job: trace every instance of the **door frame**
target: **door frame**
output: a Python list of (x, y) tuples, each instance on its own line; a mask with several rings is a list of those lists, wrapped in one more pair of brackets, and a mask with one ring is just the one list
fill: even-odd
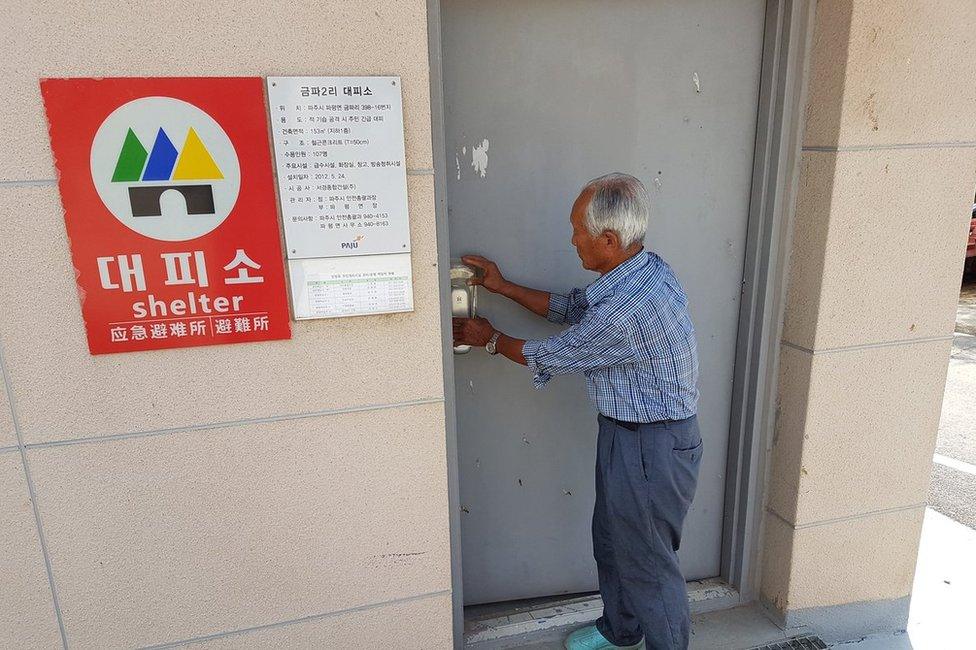
[[(736, 343), (721, 548), (721, 578), (738, 592), (737, 602), (750, 602), (758, 598), (760, 536), (768, 452), (774, 424), (780, 340), (784, 313), (806, 94), (807, 74), (816, 0), (766, 0), (756, 135), (740, 308)], [(442, 62), (440, 0), (427, 0), (428, 35), (437, 253), (440, 296), (449, 513), (454, 647), (463, 646), (463, 604), (461, 564), (459, 478), (453, 353), (451, 337), (450, 264)]]

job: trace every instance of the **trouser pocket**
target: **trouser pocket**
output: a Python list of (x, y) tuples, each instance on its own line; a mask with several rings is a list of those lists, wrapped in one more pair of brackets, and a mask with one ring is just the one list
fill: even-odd
[(703, 449), (703, 443), (699, 437), (695, 446), (673, 448), (671, 452), (671, 478), (680, 513), (680, 518), (682, 521), (689, 510), (697, 488), (697, 484)]
[(684, 447), (672, 448), (672, 454), (684, 462), (695, 463), (700, 462), (701, 455), (703, 450), (703, 442), (700, 438), (697, 443), (693, 446), (685, 448)]

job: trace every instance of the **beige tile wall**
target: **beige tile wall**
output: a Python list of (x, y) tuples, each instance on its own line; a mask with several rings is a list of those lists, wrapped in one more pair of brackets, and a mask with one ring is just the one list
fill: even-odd
[[(25, 444), (334, 409), (442, 397), (442, 384), (432, 175), (408, 176), (413, 258), (415, 309), (413, 313), (292, 323), (293, 338), (287, 341), (91, 357), (88, 353), (56, 187), (0, 187), (0, 211), (6, 215), (22, 209), (34, 219), (0, 219), (0, 240), (11, 244), (4, 263), (7, 281), (0, 285), (0, 330)], [(38, 354), (37, 341), (44, 341), (44, 354)]]
[(780, 413), (772, 451), (773, 465), (785, 469), (773, 475), (768, 491), (768, 506), (789, 522), (802, 525), (888, 509), (919, 505), (925, 501), (939, 412), (951, 344), (947, 339), (924, 343), (855, 349), (850, 351), (814, 354), (784, 346), (781, 353)]
[(406, 0), (394, 3), (377, 0), (298, 2), (247, 2), (216, 0), (204, 4), (191, 0), (140, 3), (138, 10), (127, 10), (112, 0), (67, 3), (39, 0), (9, 12), (0, 26), (0, 42), (5, 43), (0, 72), (7, 88), (0, 100), (0, 180), (55, 178), (47, 137), (47, 128), (37, 83), (40, 77), (89, 76), (225, 76), (400, 74), (402, 82), (408, 168), (431, 169), (426, 3), (419, 0)]
[(976, 22), (976, 3), (966, 0), (830, 0), (818, 3), (804, 145), (808, 147), (867, 146), (920, 143), (970, 142), (976, 129), (976, 87), (972, 83), (972, 27)]
[(971, 205), (976, 187), (976, 121), (970, 108), (976, 98), (976, 66), (972, 65), (970, 26), (976, 18), (976, 5), (966, 0), (932, 3), (915, 0), (839, 0), (818, 3), (787, 305), (782, 343), (779, 395), (767, 497), (762, 586), (762, 596), (781, 612), (867, 601), (896, 600), (910, 592), (944, 384)]
[(809, 350), (945, 336), (953, 328), (957, 292), (948, 288), (958, 283), (961, 271), (961, 253), (968, 231), (968, 216), (973, 198), (976, 148), (890, 149), (835, 152), (807, 151), (803, 153), (788, 299), (783, 339)]
[(10, 406), (6, 391), (1, 383), (0, 385), (0, 449), (13, 446), (17, 444), (12, 412)]
[(68, 638), (82, 647), (140, 646), (260, 625), (450, 589), (442, 404), (411, 407), (37, 449), (29, 451), (54, 574), (59, 581), (62, 611)]
[(35, 522), (20, 454), (16, 452), (0, 453), (0, 579), (2, 583), (2, 596), (0, 600), (0, 648), (52, 648), (61, 644), (59, 631)]
[(877, 515), (796, 528), (772, 514), (767, 518), (762, 590), (766, 599), (781, 611), (795, 610), (902, 598), (911, 591), (924, 508), (916, 508), (884, 512)]
[[(266, 630), (259, 630), (244, 635), (220, 638), (197, 645), (204, 649), (255, 650), (270, 648), (342, 648), (361, 647), (362, 639), (368, 639), (368, 647), (404, 650), (422, 650), (451, 647), (450, 626), (451, 601), (449, 595), (439, 595), (413, 601), (348, 613), (340, 616), (302, 622)], [(390, 625), (390, 621), (396, 621), (398, 625)]]
[[(0, 97), (0, 278), (0, 344), (10, 380), (0, 393), (0, 522), (6, 554), (0, 579), (0, 646), (59, 646), (58, 615), (63, 620), (69, 645), (80, 648), (128, 647), (218, 635), (217, 645), (353, 646), (377, 637), (393, 647), (449, 647), (451, 632), (448, 512), (427, 51), (426, 1), (255, 2), (144, 2), (137, 7), (104, 1), (65, 4), (44, 0), (19, 6), (0, 21), (0, 74), (6, 91)], [(402, 77), (415, 299), (414, 313), (293, 323), (290, 341), (92, 357), (87, 351), (38, 84), (46, 76), (255, 76), (300, 74), (398, 75)], [(19, 454), (8, 449), (15, 441), (6, 390), (12, 395), (27, 453), (61, 612), (56, 613)]]

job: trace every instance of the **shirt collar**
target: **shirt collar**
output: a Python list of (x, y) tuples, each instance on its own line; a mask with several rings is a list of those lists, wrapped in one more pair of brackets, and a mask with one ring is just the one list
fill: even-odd
[(641, 250), (587, 286), (585, 292), (588, 304), (593, 305), (612, 293), (615, 286), (622, 280), (633, 272), (641, 268), (647, 264), (649, 256), (648, 252)]

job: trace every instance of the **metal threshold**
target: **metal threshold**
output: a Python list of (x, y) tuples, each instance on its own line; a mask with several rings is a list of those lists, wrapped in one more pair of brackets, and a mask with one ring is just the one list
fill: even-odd
[[(582, 595), (563, 596), (489, 605), (465, 607), (464, 642), (465, 646), (538, 632), (544, 630), (571, 625), (584, 625), (595, 621), (602, 613), (602, 602), (598, 593)], [(740, 595), (734, 588), (717, 578), (688, 582), (689, 603), (692, 613), (700, 613), (733, 607), (740, 604)]]

